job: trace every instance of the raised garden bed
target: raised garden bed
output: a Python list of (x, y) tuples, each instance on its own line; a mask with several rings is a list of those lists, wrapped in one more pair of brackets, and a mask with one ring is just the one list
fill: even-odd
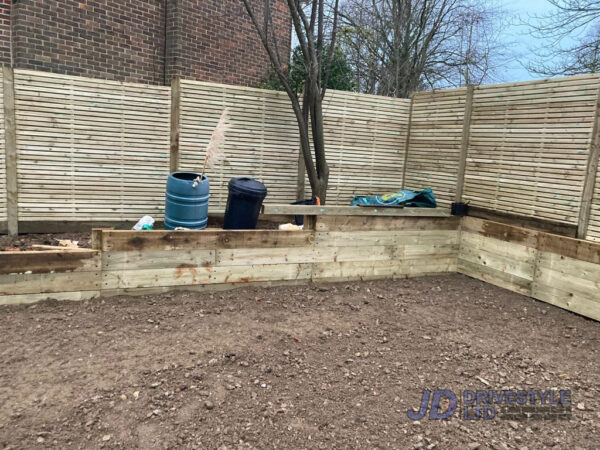
[(556, 305), (600, 321), (600, 244), (474, 218), (438, 217), (389, 217), (320, 215), (307, 217), (308, 228), (302, 231), (257, 230), (235, 231), (212, 229), (201, 231), (158, 231), (94, 230), (92, 250), (28, 252), (0, 252), (0, 304), (33, 302), (49, 298), (68, 300), (125, 294), (142, 294), (180, 290), (221, 290), (253, 283), (268, 284), (305, 283), (311, 281), (340, 281), (386, 279), (459, 272)]

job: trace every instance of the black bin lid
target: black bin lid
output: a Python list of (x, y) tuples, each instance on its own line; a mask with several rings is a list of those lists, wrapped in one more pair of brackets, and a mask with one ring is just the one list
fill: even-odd
[(229, 182), (229, 188), (240, 192), (247, 193), (259, 196), (266, 196), (267, 192), (267, 188), (260, 182), (251, 178), (244, 177), (240, 178), (232, 178)]

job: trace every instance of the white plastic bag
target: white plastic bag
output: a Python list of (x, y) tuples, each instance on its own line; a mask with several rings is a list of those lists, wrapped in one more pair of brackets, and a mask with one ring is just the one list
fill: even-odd
[(133, 230), (152, 229), (155, 222), (155, 221), (151, 216), (145, 215), (133, 226)]

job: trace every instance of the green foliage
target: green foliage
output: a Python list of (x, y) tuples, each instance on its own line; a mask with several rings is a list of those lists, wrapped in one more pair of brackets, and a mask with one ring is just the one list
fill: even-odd
[[(346, 91), (351, 91), (355, 90), (355, 84), (353, 80), (354, 73), (344, 54), (337, 46), (333, 51), (330, 72), (327, 84), (327, 89)], [(298, 46), (292, 52), (290, 65), (286, 71), (286, 75), (294, 92), (298, 93), (302, 92), (304, 83), (306, 76), (306, 72), (300, 47)], [(266, 89), (283, 91), (284, 89), (274, 69), (270, 69), (262, 80), (259, 87)], [(325, 61), (322, 68), (322, 75), (324, 80), (328, 65), (329, 46), (324, 47)]]

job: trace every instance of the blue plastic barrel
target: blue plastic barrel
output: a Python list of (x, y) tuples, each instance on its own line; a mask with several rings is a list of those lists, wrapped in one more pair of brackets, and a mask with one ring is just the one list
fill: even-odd
[(255, 229), (256, 227), (262, 203), (267, 194), (267, 188), (260, 182), (250, 178), (232, 178), (228, 184), (229, 192), (223, 226), (224, 229)]
[(201, 174), (190, 172), (174, 172), (169, 175), (167, 182), (165, 212), (164, 223), (166, 229), (171, 230), (179, 227), (183, 227), (195, 230), (206, 228), (208, 217), (209, 185), (209, 180), (205, 176), (194, 188), (194, 180)]

